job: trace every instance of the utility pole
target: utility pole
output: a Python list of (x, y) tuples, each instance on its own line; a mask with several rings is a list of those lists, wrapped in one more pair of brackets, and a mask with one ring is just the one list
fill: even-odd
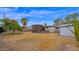
[(5, 8), (2, 9), (4, 9), (3, 13), (3, 17), (5, 20), (6, 17), (5, 12)]
[(5, 20), (5, 10), (4, 12), (4, 16), (3, 16)]

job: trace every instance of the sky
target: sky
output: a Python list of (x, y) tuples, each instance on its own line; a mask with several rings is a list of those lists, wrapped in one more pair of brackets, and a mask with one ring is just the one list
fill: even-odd
[(30, 26), (34, 24), (42, 24), (47, 23), (47, 25), (53, 25), (54, 24), (54, 20), (58, 18), (63, 18), (69, 14), (77, 12), (79, 12), (79, 7), (2, 7), (4, 8), (0, 8), (0, 18), (3, 18), (4, 12), (5, 12), (6, 17), (12, 19), (16, 19), (14, 20), (18, 21), (19, 24), (22, 25), (21, 20), (23, 18), (27, 18), (28, 20), (27, 26)]

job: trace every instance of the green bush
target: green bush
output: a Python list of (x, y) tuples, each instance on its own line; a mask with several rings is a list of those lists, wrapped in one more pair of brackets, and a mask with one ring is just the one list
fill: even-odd
[(9, 24), (9, 30), (15, 30), (22, 31), (22, 27), (17, 23), (19, 22), (11, 22), (13, 23)]
[(75, 36), (78, 42), (79, 42), (79, 22), (76, 18), (74, 21), (73, 19), (74, 30)]

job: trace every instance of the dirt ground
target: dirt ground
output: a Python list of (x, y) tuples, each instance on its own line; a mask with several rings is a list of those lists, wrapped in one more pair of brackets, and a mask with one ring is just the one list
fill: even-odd
[(23, 32), (25, 33), (18, 34), (8, 35), (4, 35), (0, 36), (0, 50), (3, 51), (75, 51), (79, 50), (79, 49), (76, 45), (76, 41), (75, 38), (62, 37), (60, 36), (56, 33), (37, 33), (27, 32)]

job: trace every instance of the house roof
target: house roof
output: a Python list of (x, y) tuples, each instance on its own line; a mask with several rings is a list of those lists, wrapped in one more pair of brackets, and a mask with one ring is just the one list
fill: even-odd
[(73, 24), (63, 24), (61, 25), (56, 26), (58, 27), (62, 27), (73, 26)]
[(48, 27), (56, 27), (54, 26), (45, 26)]
[(42, 26), (44, 25), (37, 24), (35, 25), (31, 25), (34, 26)]

